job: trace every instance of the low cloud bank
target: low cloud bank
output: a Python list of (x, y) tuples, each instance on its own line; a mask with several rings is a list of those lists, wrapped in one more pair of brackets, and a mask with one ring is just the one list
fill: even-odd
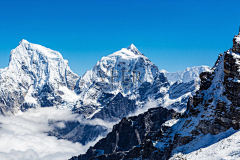
[[(42, 108), (30, 109), (25, 112), (21, 112), (16, 115), (12, 116), (0, 116), (0, 159), (3, 160), (56, 160), (63, 160), (71, 158), (72, 156), (81, 154), (85, 153), (90, 146), (92, 146), (102, 138), (104, 138), (101, 135), (93, 141), (89, 142), (85, 145), (78, 143), (74, 143), (70, 141), (62, 139), (58, 139), (53, 136), (48, 136), (48, 132), (53, 130), (55, 127), (61, 128), (65, 128), (66, 126), (64, 122), (71, 121), (78, 121), (82, 124), (96, 125), (100, 125), (106, 127), (110, 133), (112, 127), (118, 122), (108, 122), (101, 119), (86, 120), (78, 114), (74, 114), (68, 110), (60, 110), (53, 107)], [(150, 107), (151, 108), (157, 107), (157, 102), (150, 100), (141, 108), (136, 109), (135, 112), (127, 116), (135, 116), (147, 111)]]
[(133, 113), (129, 114), (128, 117), (135, 116), (136, 116), (147, 111), (149, 110), (147, 109), (154, 108), (158, 107), (158, 103), (154, 100), (149, 100), (148, 103), (147, 101), (145, 105), (144, 103), (144, 105), (141, 109), (140, 107), (136, 109)]
[[(31, 109), (26, 112), (18, 114), (14, 116), (0, 116), (0, 159), (3, 160), (49, 160), (47, 159), (56, 160), (63, 160), (68, 159), (74, 155), (78, 155), (86, 152), (88, 148), (96, 143), (96, 142), (103, 137), (99, 137), (94, 141), (90, 142), (83, 146), (82, 144), (78, 143), (73, 143), (67, 140), (59, 139), (53, 136), (48, 136), (47, 132), (52, 131), (54, 127), (65, 128), (63, 121), (75, 121), (78, 119), (77, 114), (72, 114), (71, 111), (63, 110), (59, 110), (53, 107), (50, 108), (43, 108)], [(49, 125), (49, 120), (57, 122)], [(98, 124), (93, 122), (88, 123)]]

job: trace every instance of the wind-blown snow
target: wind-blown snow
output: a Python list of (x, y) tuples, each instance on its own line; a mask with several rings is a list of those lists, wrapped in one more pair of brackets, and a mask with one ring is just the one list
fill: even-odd
[[(232, 159), (233, 160), (240, 159), (240, 151), (239, 153), (240, 147), (240, 131), (236, 131), (233, 129), (229, 129), (228, 131), (215, 135), (208, 134), (208, 135), (204, 137), (199, 137), (195, 142), (194, 140), (194, 144), (192, 143), (189, 144), (189, 152), (191, 153), (185, 154), (179, 153), (174, 155), (170, 160), (177, 160), (184, 159), (184, 158), (188, 160), (201, 160), (205, 159), (205, 160), (209, 159), (214, 160), (220, 160), (218, 159), (224, 160), (228, 160)], [(213, 145), (208, 145), (211, 144)]]

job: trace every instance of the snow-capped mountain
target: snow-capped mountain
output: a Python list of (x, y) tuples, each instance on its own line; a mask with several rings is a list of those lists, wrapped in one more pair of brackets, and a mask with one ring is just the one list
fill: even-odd
[[(124, 48), (114, 53), (100, 59), (95, 66), (91, 70), (86, 72), (83, 77), (80, 78), (75, 89), (78, 94), (80, 98), (76, 106), (75, 105), (75, 110), (87, 116), (88, 117), (92, 117), (96, 114), (102, 114), (102, 108), (106, 108), (108, 103), (117, 95), (121, 94), (123, 98), (136, 101), (135, 104), (140, 106), (149, 99), (158, 99), (160, 103), (163, 97), (167, 92), (169, 85), (163, 73), (160, 73), (157, 67), (132, 44), (128, 48)], [(137, 107), (133, 105), (132, 110), (126, 112), (130, 113)], [(123, 115), (119, 117), (119, 115), (114, 115), (120, 119)], [(109, 112), (113, 108), (109, 108)], [(124, 108), (120, 108), (123, 112)], [(100, 118), (105, 119), (105, 116)]]
[[(177, 112), (184, 112), (186, 109), (188, 97), (193, 95), (198, 86), (194, 81), (184, 83), (179, 81), (170, 86), (164, 74), (143, 54), (132, 44), (128, 48), (124, 48), (114, 53), (100, 59), (92, 69), (79, 78), (69, 67), (66, 59), (65, 61), (60, 53), (39, 45), (30, 43), (23, 39), (16, 48), (12, 50), (10, 55), (9, 66), (0, 70), (0, 112), (5, 115), (10, 114), (14, 114), (20, 111), (24, 112), (30, 108), (43, 107), (56, 107), (60, 109), (68, 109), (89, 119), (97, 118), (110, 121), (117, 121), (124, 117), (133, 114), (140, 108), (144, 107), (148, 101), (153, 101), (157, 104), (148, 107), (156, 107), (161, 105), (166, 108), (173, 109)], [(83, 143), (90, 141), (107, 131), (106, 127), (81, 124), (78, 122), (66, 122), (65, 125), (70, 127), (55, 130), (48, 134), (62, 138)], [(93, 135), (89, 137), (81, 131), (83, 128)]]
[(200, 73), (207, 71), (210, 71), (210, 67), (208, 66), (207, 66), (201, 65), (203, 66), (191, 67), (191, 68), (189, 67), (184, 70), (185, 71), (180, 71), (171, 73), (163, 69), (159, 71), (162, 72), (163, 72), (167, 78), (169, 83), (172, 84), (176, 82), (176, 81), (180, 81), (186, 83), (191, 81), (194, 80), (200, 81), (199, 77)]
[[(184, 112), (186, 109), (187, 100), (189, 96), (192, 96), (199, 86), (199, 80), (198, 76), (202, 70), (208, 70), (209, 67), (205, 66), (188, 68), (181, 74), (185, 76), (184, 82), (180, 81), (176, 82), (175, 84), (170, 86), (163, 72), (160, 72), (157, 66), (156, 66), (132, 44), (128, 48), (124, 48), (114, 53), (100, 59), (92, 69), (92, 70), (86, 72), (83, 77), (80, 78), (75, 89), (80, 98), (75, 107), (75, 111), (85, 115), (87, 118), (98, 118), (112, 120), (117, 120), (132, 113), (138, 107), (142, 107), (148, 100), (155, 100), (159, 106), (161, 105), (169, 109), (174, 109), (178, 112)], [(179, 71), (179, 80), (181, 77)]]
[[(63, 59), (62, 55), (58, 52), (52, 50), (39, 45), (33, 44), (23, 39), (16, 48), (11, 51), (10, 57), (9, 64), (6, 68), (1, 70), (0, 77), (0, 109), (2, 114), (13, 114), (21, 110), (23, 111), (31, 107), (35, 107), (62, 106), (64, 103), (69, 101), (68, 98), (75, 94), (74, 90), (76, 82), (80, 78), (76, 74), (72, 72), (68, 65), (68, 61)], [(70, 104), (67, 106), (71, 108)]]
[[(239, 101), (240, 97), (240, 76), (239, 71), (240, 65), (239, 61), (240, 57), (240, 32), (233, 40), (233, 47), (219, 56), (214, 66), (211, 70), (200, 74), (201, 85), (199, 89), (193, 97), (188, 99), (187, 110), (183, 115), (175, 112), (167, 112), (161, 107), (149, 110), (143, 114), (133, 117), (125, 118), (118, 124), (114, 126), (112, 131), (105, 138), (101, 140), (94, 146), (89, 148), (86, 154), (80, 155), (71, 159), (76, 160), (93, 159), (97, 160), (106, 159), (142, 159), (165, 160), (170, 158), (175, 160), (184, 159), (199, 159), (203, 158), (214, 159), (218, 159), (226, 157), (230, 159), (239, 158), (239, 151), (229, 145), (239, 148), (238, 142), (232, 142), (232, 140), (240, 141), (238, 137), (240, 126), (240, 116), (239, 112), (240, 105)], [(165, 122), (160, 122), (159, 114), (165, 119)], [(129, 131), (130, 135), (124, 134), (125, 130)]]
[[(143, 54), (132, 44), (128, 48), (124, 48), (114, 53), (100, 59), (92, 69), (79, 78), (69, 67), (66, 59), (65, 61), (60, 53), (39, 45), (30, 43), (23, 39), (16, 48), (12, 50), (10, 55), (9, 66), (0, 70), (0, 82), (1, 80), (0, 93), (1, 97), (0, 104), (1, 114), (14, 114), (20, 110), (24, 111), (32, 107), (46, 107), (55, 106), (59, 108), (67, 108), (83, 115), (88, 118), (97, 118), (112, 120), (120, 119), (128, 114), (130, 114), (138, 107), (143, 106), (146, 101), (152, 99), (157, 101), (158, 105), (165, 104), (166, 107), (173, 103), (184, 102), (180, 97), (188, 92), (192, 92), (193, 88), (184, 92), (179, 92), (179, 96), (172, 96), (173, 87), (176, 92), (177, 84), (180, 86), (180, 81), (171, 88), (164, 74)], [(112, 100), (118, 102), (121, 98), (122, 103), (115, 103), (115, 108), (121, 109), (122, 113), (116, 112), (112, 115), (104, 116), (106, 112), (112, 113), (114, 109)], [(132, 105), (124, 105), (130, 99)], [(171, 93), (168, 96), (169, 88)]]

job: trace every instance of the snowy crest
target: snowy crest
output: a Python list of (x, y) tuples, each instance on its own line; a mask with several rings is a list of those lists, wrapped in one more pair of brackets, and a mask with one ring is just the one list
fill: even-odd
[[(82, 111), (87, 107), (95, 113), (100, 111), (102, 106), (103, 108), (105, 104), (107, 104), (110, 99), (114, 97), (120, 93), (123, 97), (127, 97), (128, 99), (135, 100), (140, 103), (142, 101), (154, 96), (159, 95), (159, 98), (166, 94), (168, 86), (169, 85), (164, 74), (160, 73), (157, 67), (132, 44), (128, 48), (124, 48), (105, 57), (102, 57), (91, 70), (86, 72), (79, 82), (76, 88), (76, 93), (78, 93), (81, 98), (79, 104), (75, 107)], [(109, 97), (104, 99), (104, 102), (102, 102), (103, 97)], [(99, 108), (96, 110), (94, 109)]]
[(13, 49), (11, 52), (10, 58), (9, 65), (5, 73), (7, 75), (15, 79), (13, 80), (16, 81), (20, 81), (18, 82), (26, 81), (30, 84), (33, 84), (35, 88), (36, 87), (41, 87), (48, 81), (55, 85), (58, 82), (62, 82), (60, 83), (66, 84), (66, 79), (64, 79), (66, 73), (65, 70), (70, 70), (68, 66), (68, 61), (64, 60), (61, 54), (60, 53), (36, 44), (29, 43), (28, 41), (24, 40), (22, 40), (19, 44), (17, 48)]
[(138, 55), (144, 55), (133, 45), (135, 44), (131, 44), (131, 45), (126, 48), (135, 54)]
[[(10, 112), (15, 113), (18, 109), (24, 110), (30, 107), (61, 105), (64, 101), (63, 95), (66, 93), (59, 91), (63, 86), (68, 90), (73, 92), (76, 83), (79, 78), (76, 74), (71, 71), (68, 65), (68, 61), (63, 59), (62, 55), (58, 52), (39, 45), (30, 43), (26, 40), (22, 40), (17, 47), (11, 51), (9, 63), (9, 66), (2, 70), (0, 76), (0, 90), (1, 100), (0, 106), (2, 106), (2, 112)], [(9, 99), (10, 96), (13, 99)], [(54, 102), (58, 101), (58, 103)]]
[[(91, 81), (92, 82), (98, 83), (102, 85), (106, 85), (102, 89), (106, 92), (115, 94), (119, 92), (125, 95), (129, 95), (133, 93), (133, 88), (137, 89), (143, 82), (153, 83), (160, 73), (157, 67), (146, 57), (132, 44), (128, 48), (124, 48), (105, 57), (102, 57), (93, 68), (92, 70), (88, 71), (84, 75), (81, 80), (85, 82), (87, 88), (92, 85)], [(113, 88), (111, 90), (111, 86), (116, 86)], [(119, 88), (115, 87), (119, 86)]]

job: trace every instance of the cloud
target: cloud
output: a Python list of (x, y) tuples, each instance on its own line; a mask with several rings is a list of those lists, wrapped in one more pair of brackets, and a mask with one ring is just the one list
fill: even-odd
[[(72, 156), (81, 154), (86, 152), (88, 148), (96, 143), (96, 142), (103, 137), (99, 137), (94, 141), (90, 142), (83, 146), (82, 144), (78, 143), (73, 143), (67, 140), (59, 139), (53, 136), (48, 136), (47, 132), (48, 132), (54, 129), (54, 127), (64, 128), (65, 126), (64, 121), (74, 121), (78, 120), (78, 114), (72, 114), (71, 111), (65, 110), (59, 110), (53, 107), (50, 108), (42, 108), (30, 109), (26, 112), (20, 113), (14, 116), (0, 116), (0, 160), (49, 160), (47, 159), (55, 160), (63, 160), (71, 158)], [(99, 123), (104, 124), (104, 122), (98, 121), (93, 121), (90, 123), (95, 124)], [(50, 126), (49, 121), (53, 121)]]
[(127, 117), (136, 116), (147, 111), (148, 109), (158, 107), (158, 103), (154, 100), (148, 100), (150, 101), (146, 102), (142, 108), (140, 107), (139, 107), (132, 113), (127, 116)]
[[(68, 110), (60, 110), (53, 107), (42, 108), (30, 109), (25, 112), (21, 112), (13, 116), (0, 116), (0, 160), (63, 160), (68, 159), (74, 156), (85, 153), (90, 146), (92, 146), (102, 138), (104, 138), (101, 135), (93, 141), (89, 142), (85, 145), (78, 143), (74, 143), (70, 141), (62, 139), (58, 139), (53, 136), (48, 136), (48, 132), (53, 130), (55, 128), (65, 128), (66, 126), (64, 122), (71, 121), (78, 121), (82, 124), (96, 125), (100, 125), (108, 128), (109, 133), (111, 131), (113, 126), (119, 122), (111, 122), (105, 121), (101, 119), (96, 119), (88, 120), (84, 118), (78, 114), (74, 114)], [(135, 116), (147, 111), (150, 108), (157, 107), (157, 101), (150, 100), (141, 108), (136, 109), (134, 113), (133, 113), (128, 116)]]
[(112, 129), (112, 127), (120, 121), (120, 118), (119, 121), (111, 122), (103, 120), (98, 118), (90, 119), (84, 119), (84, 118), (80, 116), (76, 119), (82, 124), (94, 125), (92, 126), (96, 125), (100, 125), (106, 127), (108, 130), (109, 133)]

